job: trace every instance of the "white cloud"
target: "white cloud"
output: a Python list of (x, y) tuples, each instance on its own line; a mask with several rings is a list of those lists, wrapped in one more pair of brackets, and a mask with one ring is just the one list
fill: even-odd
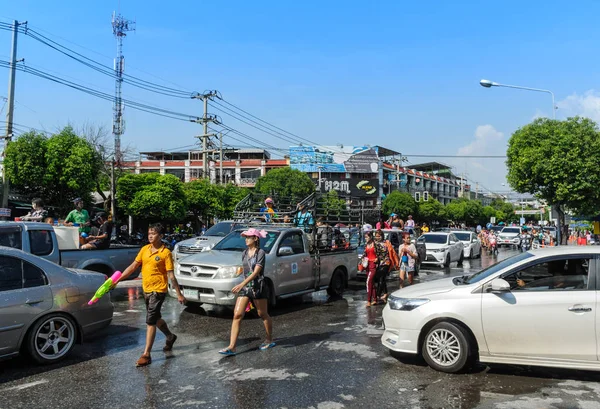
[(496, 148), (497, 142), (504, 138), (504, 134), (496, 130), (493, 126), (488, 124), (489, 125), (481, 125), (477, 127), (474, 134), (475, 138), (469, 145), (459, 148), (458, 155), (482, 155), (491, 154), (490, 149), (492, 148)]
[(580, 95), (575, 93), (562, 100), (557, 102), (558, 107), (563, 113), (565, 117), (577, 116), (581, 116), (589, 118), (597, 122), (600, 122), (600, 94), (598, 91), (591, 89)]
[[(472, 185), (472, 189), (476, 189), (476, 182), (479, 182), (479, 192), (487, 192), (488, 189), (494, 191), (499, 191), (506, 188), (500, 185), (505, 182), (507, 171), (504, 160), (500, 158), (458, 158), (449, 161), (450, 165), (454, 166), (454, 173), (459, 174), (466, 173), (466, 177)], [(474, 156), (503, 155), (506, 153), (507, 141), (503, 132), (498, 131), (490, 124), (477, 126), (474, 132), (474, 139), (468, 144), (457, 149), (457, 155), (462, 156)]]

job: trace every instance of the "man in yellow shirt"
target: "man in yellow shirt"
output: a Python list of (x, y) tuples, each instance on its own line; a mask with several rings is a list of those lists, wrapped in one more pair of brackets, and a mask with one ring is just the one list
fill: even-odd
[(421, 231), (423, 233), (428, 233), (430, 230), (427, 224), (425, 222), (422, 224)]
[(144, 352), (137, 362), (135, 366), (145, 366), (151, 364), (151, 352), (155, 338), (157, 326), (164, 333), (167, 339), (163, 351), (170, 351), (177, 338), (175, 334), (171, 333), (166, 323), (162, 318), (160, 311), (167, 294), (169, 278), (176, 291), (178, 300), (182, 305), (186, 301), (175, 278), (171, 252), (162, 244), (163, 226), (159, 223), (148, 226), (148, 238), (150, 244), (142, 247), (134, 262), (124, 271), (120, 281), (125, 279), (141, 266), (142, 284), (147, 312), (146, 321), (147, 326), (146, 343)]

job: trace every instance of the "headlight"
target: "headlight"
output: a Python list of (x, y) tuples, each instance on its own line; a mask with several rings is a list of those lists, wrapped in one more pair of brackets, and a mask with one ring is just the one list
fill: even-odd
[(173, 253), (177, 253), (179, 248), (179, 243), (175, 245), (173, 251)]
[(241, 269), (241, 266), (229, 266), (227, 267), (220, 267), (217, 272), (217, 273), (214, 278), (217, 279), (229, 279), (234, 278), (237, 276), (237, 272), (240, 267)]
[(463, 246), (464, 244), (464, 248), (468, 248), (470, 244), (468, 243), (464, 243)]
[(392, 310), (411, 311), (424, 304), (430, 301), (429, 299), (419, 298), (403, 298), (392, 296), (390, 296), (388, 300), (389, 305)]
[(444, 252), (448, 250), (448, 247), (444, 247), (442, 248), (436, 249), (432, 249), (431, 252), (436, 253), (440, 252)]

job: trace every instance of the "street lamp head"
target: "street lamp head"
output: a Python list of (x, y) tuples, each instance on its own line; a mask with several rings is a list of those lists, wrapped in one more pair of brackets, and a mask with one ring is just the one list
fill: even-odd
[(481, 80), (480, 81), (480, 85), (486, 88), (489, 88), (493, 86), (496, 86), (497, 84), (489, 80), (483, 79)]

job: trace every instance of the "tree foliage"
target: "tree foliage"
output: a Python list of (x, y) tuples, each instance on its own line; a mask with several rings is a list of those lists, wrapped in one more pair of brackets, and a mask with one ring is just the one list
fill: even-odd
[(288, 197), (294, 200), (300, 200), (315, 192), (315, 185), (307, 174), (298, 170), (285, 167), (284, 168), (274, 169), (268, 172), (265, 176), (261, 176), (258, 180), (255, 187), (255, 192), (267, 195), (276, 195), (280, 197)]
[(328, 217), (333, 216), (340, 216), (340, 215), (346, 207), (346, 201), (339, 196), (336, 190), (331, 190), (325, 194), (323, 202), (323, 215)]
[(421, 220), (430, 223), (434, 221), (440, 221), (446, 219), (446, 210), (444, 206), (437, 200), (431, 198), (427, 201), (424, 201), (419, 204), (419, 209), (418, 213)]
[(179, 221), (185, 219), (187, 212), (187, 201), (181, 181), (175, 175), (161, 175), (157, 173), (149, 173), (147, 174), (127, 174), (120, 178), (117, 184), (117, 199), (127, 215), (148, 221)]
[(388, 215), (392, 213), (397, 213), (400, 217), (405, 219), (408, 215), (412, 215), (415, 219), (419, 208), (418, 203), (414, 199), (411, 194), (397, 191), (394, 191), (386, 196), (382, 203), (382, 209), (384, 214)]
[[(595, 122), (586, 118), (575, 117), (562, 121), (540, 118), (514, 132), (509, 141), (507, 153), (508, 182), (516, 192), (534, 194), (547, 202), (557, 209), (562, 224), (564, 227), (564, 212), (567, 208), (581, 215), (596, 215), (600, 210), (600, 170), (598, 166), (600, 162), (600, 133)], [(567, 238), (563, 231), (563, 240)]]
[(218, 185), (210, 184), (209, 180), (205, 179), (199, 179), (194, 181), (184, 184), (184, 191), (187, 199), (189, 211), (202, 220), (206, 221), (213, 217), (221, 219), (227, 219), (232, 217), (235, 206), (240, 201), (248, 194), (248, 190), (230, 183), (225, 185)]
[(101, 160), (92, 146), (83, 138), (77, 135), (71, 127), (65, 127), (60, 132), (49, 137), (35, 132), (26, 133), (7, 146), (5, 163), (8, 177), (13, 187), (28, 196), (40, 196), (49, 204), (59, 208), (63, 213), (71, 208), (71, 200), (77, 196), (89, 200), (90, 194), (95, 188), (101, 165)]
[(508, 180), (512, 188), (517, 192), (534, 194), (551, 204), (560, 206), (563, 210), (567, 208), (581, 214), (597, 214), (600, 209), (600, 167), (600, 135), (596, 123), (586, 118), (575, 117), (563, 121), (559, 121), (540, 118), (518, 130), (510, 137), (507, 153)]
[(461, 198), (451, 201), (446, 207), (447, 217), (456, 222), (463, 222), (468, 225), (474, 225), (480, 222), (484, 213), (483, 211), (483, 207), (479, 201)]

